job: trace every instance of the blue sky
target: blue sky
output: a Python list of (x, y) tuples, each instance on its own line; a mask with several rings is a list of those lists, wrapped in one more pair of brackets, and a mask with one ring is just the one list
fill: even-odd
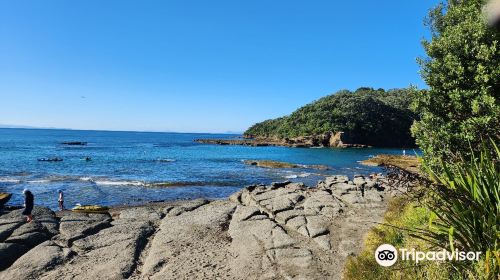
[(288, 114), (300, 106), (341, 89), (355, 89), (362, 86), (389, 88), (404, 87), (413, 84), (421, 88), (425, 86), (420, 77), (415, 59), (424, 54), (419, 41), (428, 34), (422, 19), (438, 1), (425, 0), (411, 1), (392, 0), (382, 1), (275, 1), (263, 0), (241, 1), (180, 1), (175, 0), (155, 1), (16, 1), (0, 0), (0, 124), (87, 129), (204, 132), (242, 131), (255, 122)]

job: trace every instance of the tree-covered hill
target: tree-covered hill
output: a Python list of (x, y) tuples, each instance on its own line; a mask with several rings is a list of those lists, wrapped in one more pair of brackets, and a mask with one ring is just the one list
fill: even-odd
[(410, 132), (410, 128), (417, 115), (410, 110), (411, 98), (413, 89), (376, 90), (372, 88), (360, 88), (354, 92), (344, 90), (322, 98), (295, 111), (291, 115), (262, 122), (254, 125), (245, 132), (245, 136), (259, 138), (276, 138), (281, 139), (317, 135), (329, 132), (344, 132), (353, 143), (381, 147), (398, 147), (413, 146), (414, 142)]

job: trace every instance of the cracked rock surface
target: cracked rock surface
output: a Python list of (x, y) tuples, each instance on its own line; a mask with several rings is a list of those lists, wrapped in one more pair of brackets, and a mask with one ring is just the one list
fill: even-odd
[(346, 257), (357, 252), (362, 248), (362, 239), (367, 230), (382, 218), (389, 198), (395, 193), (383, 178), (371, 179), (360, 176), (353, 178), (339, 175), (327, 178), (311, 188), (299, 183), (276, 183), (269, 186), (257, 185), (244, 188), (226, 200), (210, 201), (201, 199), (197, 200), (112, 209), (109, 214), (91, 214), (64, 212), (56, 214), (47, 208), (34, 207), (34, 222), (28, 224), (22, 219), (21, 210), (0, 212), (0, 279), (251, 279), (340, 279)]

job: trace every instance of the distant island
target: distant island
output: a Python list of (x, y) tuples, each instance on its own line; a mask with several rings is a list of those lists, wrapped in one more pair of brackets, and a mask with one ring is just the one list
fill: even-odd
[(415, 147), (415, 142), (411, 135), (410, 128), (417, 116), (410, 108), (413, 93), (415, 89), (396, 89), (388, 90), (363, 87), (353, 91), (343, 90), (331, 95), (327, 96), (300, 108), (288, 116), (264, 121), (254, 125), (244, 132), (244, 140), (200, 139), (196, 141), (201, 143), (225, 145), (272, 146), (307, 147)]

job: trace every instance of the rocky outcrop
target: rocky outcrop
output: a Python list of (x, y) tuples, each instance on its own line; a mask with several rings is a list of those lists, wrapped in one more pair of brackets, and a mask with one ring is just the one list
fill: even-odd
[(415, 156), (390, 155), (385, 154), (380, 154), (363, 161), (361, 163), (368, 166), (374, 166), (393, 167), (417, 175), (421, 174), (421, 163), (419, 159)]
[(287, 138), (279, 139), (281, 138), (256, 137), (249, 135), (244, 136), (245, 139), (232, 139), (228, 140), (220, 139), (196, 139), (195, 142), (204, 144), (227, 145), (236, 145), (260, 147), (265, 146), (279, 146), (303, 148), (320, 147), (351, 148), (364, 148), (369, 147), (368, 145), (358, 144), (355, 143), (355, 139), (342, 132), (333, 133), (332, 131), (324, 134), (319, 135), (295, 137), (296, 138)]
[(89, 143), (86, 142), (78, 141), (64, 141), (66, 142), (61, 142), (62, 145), (75, 146), (85, 146)]
[(246, 160), (242, 162), (246, 163), (244, 164), (265, 168), (287, 168), (291, 169), (296, 168), (312, 169), (323, 170), (329, 170), (329, 167), (324, 165), (306, 165), (283, 162), (268, 160)]
[(384, 178), (372, 179), (359, 176), (352, 178), (339, 175), (326, 178), (312, 189), (300, 183), (276, 183), (268, 186), (262, 185), (249, 186), (234, 194), (227, 200), (210, 201), (202, 199), (175, 203), (153, 204), (140, 207), (112, 209), (110, 214), (89, 214), (69, 212), (58, 213), (59, 217), (46, 208), (37, 207), (34, 212), (35, 222), (28, 224), (22, 220), (20, 210), (2, 212), (0, 216), (0, 279), (232, 279), (340, 279), (346, 256), (359, 252), (364, 233), (380, 219), (386, 207), (386, 202), (394, 193)]
[(37, 217), (37, 220), (31, 223), (26, 223), (22, 216), (22, 210), (15, 210), (7, 213), (0, 216), (0, 270), (10, 266), (13, 263), (20, 257), (39, 244), (49, 239), (57, 233), (57, 229), (58, 223), (54, 212), (46, 208), (39, 207), (35, 207), (32, 214)]
[(286, 144), (282, 141), (280, 141), (269, 139), (229, 139), (231, 140), (223, 139), (196, 139), (195, 142), (203, 144), (224, 145), (230, 145), (251, 146), (255, 147), (276, 146), (283, 146)]

